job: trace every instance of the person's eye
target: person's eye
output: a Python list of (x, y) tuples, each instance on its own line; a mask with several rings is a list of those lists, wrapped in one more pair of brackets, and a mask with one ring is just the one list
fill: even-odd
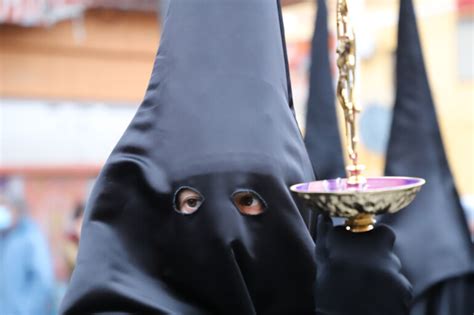
[(232, 195), (232, 199), (235, 205), (241, 213), (248, 215), (257, 215), (263, 212), (266, 208), (266, 204), (258, 194), (252, 191), (237, 191)]
[(186, 187), (178, 190), (176, 194), (175, 201), (175, 207), (178, 212), (185, 214), (189, 214), (193, 213), (198, 210), (203, 203), (204, 199), (200, 193), (190, 188)]

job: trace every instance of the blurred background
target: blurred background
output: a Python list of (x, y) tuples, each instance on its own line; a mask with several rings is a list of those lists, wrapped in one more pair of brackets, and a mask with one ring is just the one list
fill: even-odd
[[(82, 209), (101, 166), (133, 116), (145, 92), (159, 42), (162, 18), (166, 11), (167, 1), (151, 0), (0, 0), (0, 189), (16, 197), (10, 203), (28, 215), (44, 239), (46, 256), (41, 263), (51, 266), (48, 285), (55, 294), (49, 312), (53, 314), (67, 284), (74, 261), (74, 247), (77, 242)], [(425, 60), (449, 161), (459, 191), (466, 209), (473, 208), (474, 199), (474, 0), (415, 0)], [(399, 1), (394, 0), (351, 0), (358, 43), (359, 63), (358, 98), (363, 110), (360, 121), (361, 139), (361, 161), (367, 166), (369, 175), (382, 175), (391, 118), (391, 108), (394, 101), (394, 62)], [(292, 83), (298, 120), (304, 133), (306, 100), (308, 92), (309, 57), (316, 10), (315, 0), (282, 0)], [(330, 42), (333, 73), (335, 77), (335, 0), (329, 0), (330, 24)], [(0, 269), (0, 281), (6, 277)]]

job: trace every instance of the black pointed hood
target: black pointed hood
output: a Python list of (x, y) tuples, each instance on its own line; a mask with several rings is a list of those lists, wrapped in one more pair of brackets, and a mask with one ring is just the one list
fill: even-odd
[(448, 164), (444, 150), (423, 59), (412, 0), (401, 0), (399, 22), (396, 73), (396, 99), (388, 148), (385, 174), (389, 176), (412, 176), (425, 178), (427, 182), (417, 197), (411, 205), (397, 214), (384, 217), (384, 221), (393, 226), (397, 233), (396, 250), (402, 262), (402, 268), (413, 285), (415, 297), (434, 284), (445, 279), (472, 271), (473, 267), (472, 246), (465, 218)]
[(320, 179), (327, 179), (341, 177), (345, 177), (345, 170), (341, 143), (336, 112), (335, 91), (332, 79), (329, 59), (328, 44), (327, 9), (325, 0), (318, 0), (316, 23), (312, 43), (309, 98), (307, 105), (305, 143), (307, 150), (313, 165), (316, 177)]
[[(102, 169), (87, 205), (77, 264), (61, 311), (68, 314), (85, 314), (103, 311), (119, 311), (133, 313), (211, 314), (308, 313), (313, 311), (314, 245), (296, 203), (288, 189), (291, 184), (312, 180), (313, 172), (292, 111), (280, 9), (278, 0), (172, 0), (168, 9), (160, 46), (146, 95), (130, 125)], [(186, 189), (191, 190), (199, 196), (188, 205), (198, 209), (191, 214), (179, 213), (180, 193)], [(235, 203), (235, 196), (242, 192), (254, 197), (245, 199), (244, 207), (260, 206), (266, 210), (258, 215), (242, 214)]]

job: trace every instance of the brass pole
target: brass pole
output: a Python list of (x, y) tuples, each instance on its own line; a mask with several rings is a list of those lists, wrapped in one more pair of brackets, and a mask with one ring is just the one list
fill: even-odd
[[(356, 42), (354, 30), (350, 22), (347, 0), (338, 0), (337, 5), (337, 66), (339, 70), (339, 74), (336, 93), (338, 101), (344, 112), (346, 142), (347, 144), (347, 153), (351, 164), (346, 167), (347, 173), (347, 183), (349, 187), (355, 188), (359, 188), (367, 182), (362, 172), (365, 168), (363, 164), (359, 164), (357, 147), (359, 140), (356, 126), (357, 120), (357, 116), (360, 112), (360, 108), (355, 101), (354, 93), (356, 62)], [(356, 232), (365, 232), (373, 229), (375, 222), (373, 215), (367, 214), (361, 214), (346, 221), (346, 229)]]

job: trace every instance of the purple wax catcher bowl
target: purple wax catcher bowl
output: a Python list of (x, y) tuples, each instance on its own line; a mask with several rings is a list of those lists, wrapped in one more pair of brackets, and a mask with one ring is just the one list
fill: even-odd
[(309, 207), (314, 210), (320, 209), (336, 217), (352, 218), (363, 215), (376, 215), (386, 213), (394, 213), (407, 206), (412, 202), (424, 183), (425, 179), (410, 177), (368, 177), (365, 184), (353, 185), (347, 184), (347, 179), (343, 178), (316, 181), (305, 183), (296, 184), (290, 187), (290, 190), (296, 193), (305, 203)]

